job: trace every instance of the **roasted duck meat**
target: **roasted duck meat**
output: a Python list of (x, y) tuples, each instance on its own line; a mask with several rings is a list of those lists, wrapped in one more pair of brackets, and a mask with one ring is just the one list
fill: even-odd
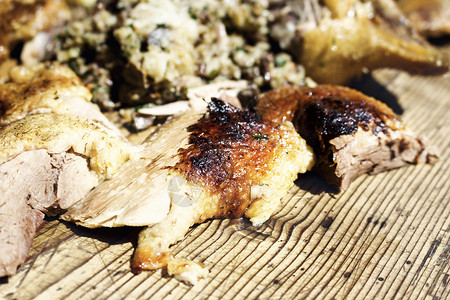
[(296, 132), (290, 122), (280, 124), (262, 120), (260, 116), (246, 109), (240, 110), (221, 100), (213, 98), (209, 105), (208, 112), (202, 117), (198, 113), (188, 112), (175, 118), (160, 128), (148, 141), (140, 159), (127, 162), (112, 179), (104, 182), (96, 188), (85, 198), (70, 209), (62, 218), (89, 227), (130, 225), (135, 226), (149, 226), (140, 233), (137, 248), (133, 258), (132, 267), (135, 272), (167, 267), (169, 273), (192, 283), (205, 276), (206, 269), (195, 263), (171, 256), (169, 246), (182, 239), (190, 226), (210, 218), (238, 218), (245, 215), (257, 226), (269, 218), (280, 204), (280, 200), (292, 186), (298, 174), (311, 169), (314, 160), (312, 150)]
[(313, 148), (316, 155), (316, 163), (313, 169), (330, 184), (340, 189), (347, 189), (353, 180), (365, 173), (373, 174), (402, 166), (409, 163), (424, 163), (433, 162), (436, 158), (436, 150), (428, 145), (427, 141), (423, 138), (419, 137), (407, 128), (389, 107), (382, 103), (357, 91), (345, 87), (329, 85), (320, 85), (314, 88), (304, 87), (288, 87), (271, 91), (261, 95), (255, 109), (267, 120), (278, 122), (292, 121), (299, 132)]
[(138, 153), (140, 159), (130, 161), (123, 166), (117, 176), (102, 183), (84, 199), (72, 207), (62, 218), (69, 221), (73, 221), (86, 227), (95, 227), (142, 226), (158, 223), (169, 213), (170, 201), (167, 194), (169, 177), (166, 166), (174, 166), (178, 160), (177, 155), (178, 149), (188, 143), (189, 134), (187, 128), (197, 122), (205, 112), (207, 108), (205, 99), (212, 94), (217, 94), (222, 96), (232, 103), (238, 102), (237, 97), (238, 91), (246, 86), (244, 81), (235, 82), (231, 81), (218, 84), (212, 84), (189, 90), (189, 104), (192, 109), (174, 117), (156, 130), (141, 145), (142, 151)]
[(417, 33), (392, 0), (374, 0), (370, 1), (350, 0), (327, 0), (322, 2), (317, 0), (290, 0), (277, 12), (278, 5), (274, 5), (275, 20), (271, 28), (271, 36), (279, 42), (281, 47), (289, 50), (305, 68), (307, 74), (319, 83), (345, 84), (354, 78), (359, 76), (366, 70), (386, 67), (403, 69), (410, 72), (431, 74), (436, 73), (443, 73), (447, 71), (450, 63), (449, 56), (429, 44)]
[(0, 237), (2, 247), (0, 249), (0, 276), (15, 274), (17, 268), (25, 259), (35, 233), (42, 222), (45, 213), (55, 213), (61, 209), (65, 209), (83, 197), (103, 179), (111, 177), (122, 163), (131, 157), (134, 149), (120, 134), (118, 130), (102, 115), (97, 106), (90, 102), (91, 94), (69, 68), (55, 64), (42, 64), (31, 67), (16, 67), (11, 70), (11, 82), (0, 85)]
[(430, 37), (437, 37), (450, 34), (450, 0), (396, 0), (398, 6), (410, 21), (411, 25), (415, 27), (421, 34)]
[(25, 259), (35, 233), (42, 221), (45, 213), (67, 208), (84, 196), (103, 179), (111, 177), (122, 164), (132, 156), (132, 148), (120, 139), (109, 134), (107, 130), (99, 123), (68, 114), (59, 114), (49, 113), (31, 115), (0, 128), (0, 245), (0, 276), (15, 274), (17, 268)]
[(10, 70), (10, 82), (0, 85), (0, 125), (5, 125), (17, 120), (21, 119), (28, 115), (42, 113), (50, 113), (63, 114), (68, 113), (99, 122), (109, 130), (112, 135), (120, 136), (119, 130), (101, 113), (97, 105), (90, 102), (92, 96), (90, 92), (70, 68), (56, 63), (42, 63), (30, 67), (20, 66), (16, 66)]

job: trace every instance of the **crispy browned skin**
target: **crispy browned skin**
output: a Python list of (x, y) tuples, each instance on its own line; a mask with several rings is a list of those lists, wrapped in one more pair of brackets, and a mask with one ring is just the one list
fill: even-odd
[(37, 113), (45, 109), (58, 113), (72, 113), (64, 99), (77, 97), (87, 102), (91, 99), (90, 91), (84, 86), (80, 78), (69, 68), (55, 63), (47, 63), (33, 66), (34, 67), (19, 67), (13, 68), (12, 76), (11, 80), (7, 83), (0, 85), (0, 124), (5, 125), (15, 120), (20, 119), (29, 114)]
[(287, 86), (281, 88), (275, 89), (267, 92), (260, 95), (255, 108), (257, 112), (261, 114), (265, 119), (270, 120), (274, 122), (280, 123), (286, 121), (291, 121), (293, 120), (299, 104), (297, 100), (297, 94), (302, 92), (302, 90), (307, 91), (300, 87), (294, 86)]
[(300, 133), (313, 148), (325, 149), (328, 142), (332, 139), (343, 134), (353, 134), (359, 126), (366, 130), (371, 130), (376, 133), (381, 131), (385, 133), (387, 127), (396, 130), (402, 126), (398, 117), (390, 108), (383, 103), (352, 89), (341, 86), (329, 85), (320, 85), (316, 88), (300, 87), (288, 87), (270, 91), (261, 95), (256, 108), (265, 118), (276, 122), (293, 121)]
[(341, 189), (346, 189), (355, 178), (364, 173), (375, 173), (394, 168), (408, 163), (431, 162), (437, 157), (433, 151), (422, 138), (418, 137), (408, 130), (395, 113), (383, 103), (354, 90), (345, 87), (329, 85), (322, 85), (314, 88), (304, 87), (289, 87), (272, 91), (262, 94), (255, 109), (266, 119), (277, 122), (292, 121), (300, 134), (313, 148), (317, 158), (314, 170), (329, 183)]
[(280, 134), (272, 122), (262, 120), (261, 116), (246, 110), (241, 110), (230, 105), (225, 102), (213, 99), (210, 105), (210, 112), (196, 123), (188, 128), (191, 133), (189, 140), (190, 146), (179, 151), (180, 161), (174, 168), (184, 174), (188, 180), (200, 185), (208, 187), (212, 193), (220, 193), (220, 199), (219, 208), (214, 217), (233, 218), (238, 218), (242, 216), (249, 204), (250, 198), (250, 187), (264, 175), (266, 171), (267, 157), (273, 156), (278, 147), (276, 136)]
[(179, 205), (172, 197), (170, 212), (162, 221), (145, 229), (140, 233), (138, 243), (132, 262), (132, 268), (134, 272), (159, 268), (175, 262), (170, 253), (169, 246), (182, 239), (190, 226), (210, 218), (231, 218), (248, 217), (253, 224), (260, 225), (269, 218), (280, 204), (280, 200), (292, 186), (298, 174), (311, 169), (314, 161), (312, 150), (297, 133), (290, 122), (280, 124), (265, 120), (259, 115), (247, 109), (239, 109), (214, 97), (209, 104), (209, 111), (198, 121), (186, 128), (189, 133), (187, 144), (177, 150), (177, 162), (165, 168), (174, 179), (179, 179), (176, 190), (177, 195), (186, 195), (190, 200), (189, 205)]
[[(211, 204), (209, 209), (203, 210), (201, 214), (196, 217), (195, 223), (200, 223), (209, 218), (238, 218), (242, 217), (250, 203), (250, 188), (266, 171), (267, 158), (272, 156), (277, 148), (277, 141), (274, 137), (278, 134), (276, 124), (262, 119), (259, 115), (250, 112), (246, 109), (242, 110), (232, 106), (221, 100), (213, 98), (209, 105), (209, 112), (202, 117), (198, 122), (188, 127), (189, 135), (189, 146), (178, 150), (179, 162), (171, 168), (184, 175), (187, 180), (195, 184), (207, 188), (211, 194), (219, 194), (219, 201)], [(133, 272), (139, 273), (143, 270), (148, 270), (161, 268), (167, 265), (171, 255), (166, 252), (159, 252), (154, 249), (144, 249), (144, 251), (136, 251), (133, 258), (132, 265)]]

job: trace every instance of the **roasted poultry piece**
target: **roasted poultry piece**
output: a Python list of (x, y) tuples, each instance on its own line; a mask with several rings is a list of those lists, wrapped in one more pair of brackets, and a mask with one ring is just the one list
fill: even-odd
[(433, 162), (437, 157), (434, 147), (429, 146), (426, 139), (419, 137), (411, 131), (407, 127), (393, 111), (382, 102), (349, 88), (330, 85), (320, 85), (314, 88), (304, 87), (288, 87), (270, 91), (261, 95), (255, 109), (267, 120), (280, 123), (287, 121), (293, 121), (294, 125), (299, 132), (313, 148), (316, 155), (316, 163), (313, 169), (330, 184), (340, 189), (346, 190), (353, 180), (362, 174), (369, 173), (373, 174), (405, 165), (411, 163), (424, 163)]
[(0, 85), (0, 124), (5, 125), (17, 120), (21, 119), (28, 115), (40, 113), (51, 113), (63, 114), (68, 113), (99, 122), (108, 129), (113, 135), (120, 136), (119, 130), (103, 115), (97, 105), (91, 103), (92, 94), (83, 84), (80, 79), (70, 68), (54, 62), (55, 63), (42, 63), (28, 67), (22, 66), (13, 67), (9, 73), (10, 82)]
[(412, 26), (413, 26), (423, 35), (431, 37), (437, 37), (450, 34), (450, 0), (396, 0), (399, 7), (409, 20)]
[(272, 26), (271, 33), (272, 37), (279, 42), (281, 47), (289, 50), (305, 68), (306, 74), (319, 83), (346, 84), (352, 79), (361, 75), (364, 71), (385, 67), (402, 69), (410, 72), (430, 74), (447, 72), (450, 60), (447, 54), (441, 52), (429, 44), (417, 33), (392, 0), (374, 0), (370, 1), (354, 0), (326, 0), (322, 2), (317, 0), (290, 0), (280, 9)]
[(0, 127), (0, 244), (0, 276), (15, 274), (17, 268), (25, 259), (35, 233), (42, 222), (45, 213), (66, 208), (78, 201), (103, 179), (111, 177), (120, 166), (132, 156), (132, 148), (120, 139), (110, 135), (106, 129), (99, 123), (68, 114), (56, 114), (51, 113), (31, 115), (5, 126)]
[(312, 150), (296, 132), (289, 121), (280, 124), (262, 120), (260, 116), (246, 109), (240, 110), (221, 100), (213, 98), (209, 104), (207, 113), (202, 116), (191, 111), (175, 118), (160, 128), (146, 143), (140, 159), (127, 162), (112, 179), (104, 182), (92, 191), (88, 196), (68, 210), (61, 218), (88, 227), (111, 226), (149, 226), (140, 233), (137, 247), (132, 262), (134, 272), (167, 267), (169, 273), (192, 283), (207, 275), (206, 269), (192, 262), (175, 258), (171, 255), (169, 247), (184, 237), (190, 226), (210, 218), (239, 218), (245, 215), (254, 225), (262, 224), (271, 216), (280, 204), (280, 200), (292, 186), (298, 174), (311, 169), (314, 161)]
[(78, 201), (100, 182), (106, 178), (110, 178), (123, 163), (132, 157), (135, 150), (89, 100), (91, 94), (69, 68), (53, 64), (42, 64), (30, 68), (20, 67), (14, 68), (11, 75), (12, 82), (0, 85), (0, 243), (0, 277), (14, 274), (17, 268), (25, 259), (36, 231), (42, 222), (45, 213), (56, 213), (61, 209), (65, 209)]

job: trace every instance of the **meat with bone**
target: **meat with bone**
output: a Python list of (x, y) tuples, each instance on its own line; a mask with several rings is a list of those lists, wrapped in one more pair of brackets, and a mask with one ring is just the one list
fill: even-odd
[(410, 25), (393, 0), (374, 0), (370, 1), (350, 0), (329, 0), (325, 1), (313, 0), (290, 0), (282, 5), (283, 9), (279, 9), (275, 4), (281, 1), (272, 1), (273, 12), (276, 17), (271, 28), (271, 36), (279, 42), (281, 47), (290, 51), (305, 68), (306, 74), (319, 83), (344, 84), (359, 76), (366, 70), (386, 67), (403, 69), (409, 72), (435, 74), (447, 72), (449, 68), (450, 60), (448, 55), (427, 43)]
[(326, 85), (320, 85), (314, 88), (304, 87), (288, 87), (270, 91), (260, 96), (256, 109), (265, 119), (275, 122), (292, 121), (299, 132), (313, 148), (316, 155), (316, 163), (313, 169), (329, 183), (341, 189), (347, 189), (352, 181), (364, 173), (369, 173), (373, 174), (402, 166), (409, 163), (424, 163), (433, 162), (437, 157), (435, 148), (430, 146), (424, 138), (419, 137), (407, 128), (389, 107), (377, 100), (354, 90), (340, 86)]
[(0, 277), (14, 274), (17, 268), (25, 259), (35, 233), (42, 221), (45, 213), (67, 208), (84, 196), (104, 178), (110, 178), (123, 163), (132, 157), (133, 151), (129, 144), (116, 137), (110, 135), (107, 130), (99, 123), (68, 114), (56, 114), (50, 113), (31, 115), (5, 126), (0, 127), (0, 217)]
[(175, 258), (171, 255), (169, 247), (183, 238), (190, 226), (210, 218), (238, 218), (245, 215), (256, 225), (263, 223), (271, 216), (280, 204), (280, 200), (292, 186), (298, 174), (311, 169), (314, 159), (311, 149), (295, 131), (290, 121), (278, 124), (262, 120), (260, 116), (245, 109), (241, 110), (214, 98), (209, 104), (209, 111), (202, 117), (198, 113), (188, 112), (175, 118), (160, 128), (148, 141), (140, 159), (126, 163), (112, 179), (102, 183), (85, 198), (73, 206), (61, 218), (88, 227), (111, 226), (149, 226), (140, 233), (132, 264), (134, 272), (167, 267), (171, 274), (193, 283), (205, 274), (205, 270), (197, 264)]

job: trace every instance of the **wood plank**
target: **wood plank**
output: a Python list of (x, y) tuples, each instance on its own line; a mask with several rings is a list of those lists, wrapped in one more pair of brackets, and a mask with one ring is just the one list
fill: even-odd
[(187, 298), (254, 299), (258, 298), (335, 299), (353, 298), (378, 299), (450, 299), (450, 289), (450, 76), (433, 77), (413, 76), (397, 71), (384, 70), (376, 72), (359, 83), (361, 89), (376, 96), (384, 95), (398, 111), (403, 111), (402, 117), (413, 130), (428, 137), (440, 149), (441, 157), (435, 165), (409, 166), (372, 176), (363, 176), (355, 181), (347, 191), (333, 195), (322, 180), (311, 174), (301, 175), (295, 186), (283, 200), (283, 205), (273, 217), (260, 227), (253, 227), (247, 220), (211, 220), (192, 228), (184, 240), (174, 247), (174, 254), (203, 262), (210, 268), (210, 276), (195, 286), (185, 285), (159, 271), (132, 275), (129, 262), (135, 245), (137, 229), (112, 229), (90, 230), (49, 218), (36, 236), (27, 261), (14, 276), (0, 286), (0, 299), (108, 299)]

